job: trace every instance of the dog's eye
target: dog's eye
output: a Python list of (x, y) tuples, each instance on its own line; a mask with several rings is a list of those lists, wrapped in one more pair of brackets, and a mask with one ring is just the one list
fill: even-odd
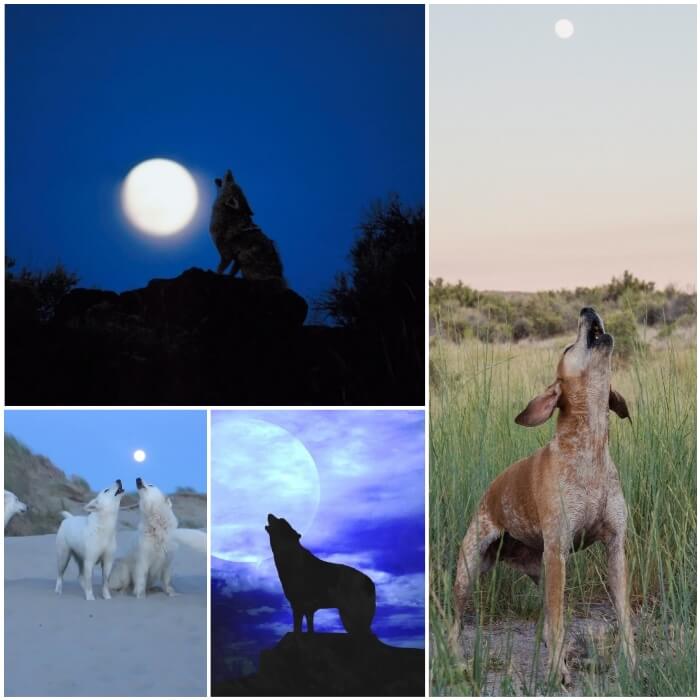
[(108, 493), (109, 489), (105, 489), (103, 493)]

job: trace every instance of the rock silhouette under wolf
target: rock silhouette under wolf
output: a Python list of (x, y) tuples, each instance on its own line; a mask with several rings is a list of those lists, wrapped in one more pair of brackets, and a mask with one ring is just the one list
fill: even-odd
[(323, 561), (300, 545), (301, 535), (293, 529), (285, 519), (269, 514), (266, 529), (269, 535), (275, 563), (285, 595), (289, 601), (293, 612), (294, 633), (302, 633), (303, 616), (307, 621), (307, 632), (313, 633), (313, 617), (316, 609), (337, 608), (344, 627), (351, 635), (372, 635), (371, 626), (376, 607), (375, 585), (369, 577), (352, 567)]
[(220, 261), (216, 271), (221, 274), (232, 264), (230, 274), (235, 276), (240, 269), (244, 279), (257, 280), (272, 280), (286, 286), (281, 260), (275, 244), (253, 221), (253, 212), (240, 186), (235, 182), (231, 170), (227, 170), (223, 180), (216, 177), (217, 197), (212, 208), (210, 231), (214, 243), (220, 255)]

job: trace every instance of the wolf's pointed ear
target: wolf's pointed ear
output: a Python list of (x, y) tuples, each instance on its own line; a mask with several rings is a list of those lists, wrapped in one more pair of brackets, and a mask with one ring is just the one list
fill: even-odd
[(83, 506), (86, 511), (93, 512), (98, 510), (98, 506), (97, 499), (95, 498)]
[(609, 409), (616, 413), (621, 419), (628, 418), (631, 422), (631, 418), (626, 401), (620, 393), (611, 388), (609, 394)]
[(527, 427), (535, 427), (540, 425), (547, 421), (552, 415), (554, 410), (557, 406), (561, 395), (560, 381), (557, 381), (551, 385), (541, 394), (532, 399), (524, 410), (515, 418), (515, 422), (520, 425)]

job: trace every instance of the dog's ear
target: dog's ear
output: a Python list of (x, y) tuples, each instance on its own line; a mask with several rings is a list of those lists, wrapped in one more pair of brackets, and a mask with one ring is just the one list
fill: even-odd
[(609, 394), (609, 409), (616, 413), (621, 419), (628, 418), (631, 422), (631, 418), (626, 401), (620, 393), (611, 388)]
[(535, 427), (540, 425), (547, 421), (552, 415), (559, 401), (561, 394), (561, 389), (559, 380), (551, 385), (541, 394), (537, 396), (529, 402), (526, 408), (515, 418), (515, 422), (520, 425), (527, 427)]
[(97, 501), (97, 497), (86, 504), (84, 505), (84, 509), (87, 511), (92, 512), (96, 511), (100, 508)]

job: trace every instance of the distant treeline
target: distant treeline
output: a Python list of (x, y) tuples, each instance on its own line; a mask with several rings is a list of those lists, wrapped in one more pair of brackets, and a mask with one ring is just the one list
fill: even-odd
[(593, 287), (578, 287), (573, 290), (556, 290), (533, 293), (509, 292), (481, 292), (461, 283), (448, 285), (440, 278), (430, 281), (430, 319), (432, 332), (456, 341), (471, 337), (487, 342), (516, 342), (529, 338), (542, 339), (576, 331), (580, 308), (593, 305), (602, 315), (607, 328), (615, 335), (615, 329), (621, 335), (635, 335), (635, 329), (638, 324), (659, 328), (662, 334), (671, 334), (677, 327), (694, 324), (696, 317), (696, 293), (682, 292), (671, 285), (662, 290), (656, 289), (654, 282), (642, 281), (626, 270), (620, 278), (614, 277), (609, 284)]

